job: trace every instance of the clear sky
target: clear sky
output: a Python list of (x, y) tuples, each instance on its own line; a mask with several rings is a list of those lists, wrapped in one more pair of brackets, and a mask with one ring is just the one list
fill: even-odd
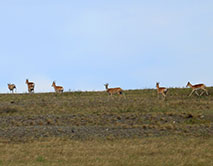
[(58, 85), (64, 85), (65, 91), (72, 90), (104, 90), (104, 83), (109, 83), (109, 87), (115, 87), (119, 86), (124, 89), (131, 89), (154, 88), (157, 81), (163, 86), (172, 87), (184, 87), (189, 80), (193, 83), (205, 83), (208, 87), (213, 85), (213, 0), (156, 0), (0, 0), (0, 93), (8, 93), (7, 83), (15, 83), (19, 92), (26, 92), (27, 88), (25, 83), (26, 77), (31, 81), (35, 82), (36, 86), (35, 92), (53, 91), (51, 84), (54, 79)]

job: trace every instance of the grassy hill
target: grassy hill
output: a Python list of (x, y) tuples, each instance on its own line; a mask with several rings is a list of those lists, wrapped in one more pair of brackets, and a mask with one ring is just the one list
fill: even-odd
[[(24, 165), (33, 158), (31, 165), (65, 165), (71, 163), (75, 163), (75, 165), (103, 165), (141, 165), (141, 163), (148, 165), (154, 164), (151, 158), (155, 157), (157, 165), (176, 165), (175, 162), (179, 162), (179, 165), (184, 165), (188, 162), (191, 165), (198, 165), (203, 163), (206, 165), (212, 164), (212, 158), (213, 146), (213, 94), (213, 88), (208, 88), (210, 96), (188, 96), (192, 89), (186, 89), (170, 88), (166, 100), (157, 97), (156, 90), (151, 89), (139, 90), (129, 90), (125, 91), (125, 98), (117, 95), (111, 97), (105, 92), (68, 92), (61, 94), (50, 93), (30, 94), (0, 94), (0, 147), (5, 150), (9, 148), (15, 155), (11, 153), (0, 153), (0, 164), (8, 164), (11, 158), (15, 158), (13, 165)], [(197, 156), (200, 150), (201, 161), (196, 156), (192, 162), (187, 160), (192, 157), (191, 153), (194, 152)], [(30, 159), (26, 159), (23, 154), (32, 152)], [(23, 153), (19, 152), (13, 147), (14, 143), (18, 148), (23, 149)], [(73, 148), (72, 155), (70, 150), (63, 146), (65, 143), (68, 147)], [(40, 153), (41, 147), (44, 147), (45, 152)], [(122, 150), (131, 152), (123, 155)], [(32, 147), (33, 151), (25, 147), (25, 145)], [(92, 153), (96, 155), (94, 158), (88, 155)], [(111, 158), (106, 157), (111, 153), (114, 154)], [(80, 153), (78, 147), (86, 153)], [(177, 153), (180, 155), (174, 162)], [(25, 160), (19, 160), (20, 157), (25, 158)], [(184, 149), (187, 145), (190, 150)], [(87, 155), (84, 160), (81, 156)], [(208, 149), (208, 152), (203, 150), (203, 148)], [(119, 158), (127, 158), (120, 161)], [(91, 161), (86, 163), (85, 159)], [(117, 149), (118, 153), (113, 153)], [(160, 154), (161, 149), (164, 154)], [(204, 140), (205, 144), (201, 143)], [(101, 148), (105, 149), (103, 152)], [(142, 149), (146, 147), (146, 150)], [(182, 153), (185, 153), (185, 157)], [(56, 158), (55, 154), (58, 154)]]

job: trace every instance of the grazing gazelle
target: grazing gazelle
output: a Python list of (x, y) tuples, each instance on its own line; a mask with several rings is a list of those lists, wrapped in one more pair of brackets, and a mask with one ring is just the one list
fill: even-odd
[(61, 86), (56, 86), (55, 80), (54, 82), (53, 80), (52, 87), (54, 87), (55, 91), (55, 92), (60, 93), (61, 91), (61, 94), (64, 90), (65, 89)]
[(15, 84), (8, 84), (8, 88), (13, 94), (14, 89), (16, 89), (16, 88)]
[(33, 82), (29, 82), (27, 78), (26, 80), (26, 83), (28, 87), (28, 92), (30, 93), (34, 92), (35, 84)]
[(112, 96), (112, 94), (117, 94), (122, 95), (123, 94), (123, 90), (119, 87), (115, 88), (108, 88), (108, 84), (109, 85), (107, 82), (105, 85), (104, 83), (106, 90), (106, 92), (110, 95)]
[[(193, 88), (192, 89), (192, 91), (189, 96), (191, 96), (193, 93), (194, 92), (199, 96), (201, 96), (205, 91), (208, 96), (208, 91), (206, 90), (206, 86), (203, 84), (198, 84), (192, 85), (189, 81), (186, 86), (187, 87)], [(199, 95), (197, 91), (198, 90), (200, 89), (204, 91)]]
[(161, 87), (159, 86), (159, 82), (157, 82), (156, 85), (158, 97), (159, 97), (159, 94), (163, 94), (162, 95), (165, 99), (166, 96), (167, 91), (168, 93), (168, 89), (164, 87)]

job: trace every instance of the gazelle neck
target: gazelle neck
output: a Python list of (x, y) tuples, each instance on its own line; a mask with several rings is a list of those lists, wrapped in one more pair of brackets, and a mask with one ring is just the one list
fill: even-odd
[(188, 86), (192, 88), (193, 87), (191, 83), (189, 81), (187, 85)]
[(54, 83), (51, 85), (55, 88), (56, 88), (56, 84)]

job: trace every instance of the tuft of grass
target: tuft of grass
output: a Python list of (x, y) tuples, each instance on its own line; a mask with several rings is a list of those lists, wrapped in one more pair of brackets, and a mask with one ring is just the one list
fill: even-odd
[(46, 160), (45, 161), (44, 157), (40, 156), (39, 155), (36, 159), (37, 162), (44, 163)]

